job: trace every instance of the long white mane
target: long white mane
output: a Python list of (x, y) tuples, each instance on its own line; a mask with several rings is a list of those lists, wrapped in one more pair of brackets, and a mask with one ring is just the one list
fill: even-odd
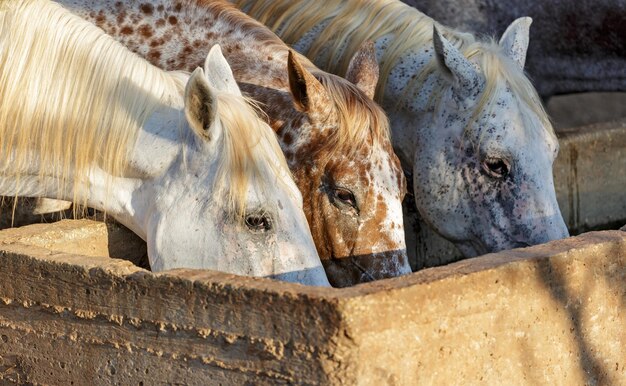
[[(18, 179), (27, 174), (56, 179), (63, 186), (73, 179), (73, 192), (64, 192), (76, 198), (77, 188), (86, 182), (86, 174), (90, 167), (97, 166), (114, 176), (123, 176), (138, 133), (150, 115), (166, 101), (181, 100), (187, 77), (162, 71), (129, 51), (93, 25), (73, 15), (55, 3), (45, 0), (10, 0), (0, 2), (0, 157), (11, 162), (0, 163), (0, 174)], [(245, 98), (218, 91), (218, 119), (222, 124), (225, 149), (218, 171), (216, 189), (225, 192), (229, 210), (241, 215), (250, 178), (272, 172), (290, 173), (272, 130), (257, 116), (257, 111)], [(38, 170), (32, 171), (32, 164), (38, 165)], [(269, 188), (275, 179), (266, 182)], [(256, 183), (263, 183), (263, 177)]]
[(175, 79), (132, 54), (94, 26), (81, 20), (54, 3), (42, 0), (3, 1), (0, 11), (0, 136), (0, 153), (4, 159), (12, 158), (12, 162), (2, 164), (2, 174), (18, 177), (24, 172), (33, 173), (30, 169), (36, 155), (40, 176), (57, 178), (62, 185), (70, 178), (75, 179), (75, 187), (81, 183), (90, 166), (97, 165), (112, 175), (123, 175), (130, 149), (140, 128), (167, 94), (177, 88)]

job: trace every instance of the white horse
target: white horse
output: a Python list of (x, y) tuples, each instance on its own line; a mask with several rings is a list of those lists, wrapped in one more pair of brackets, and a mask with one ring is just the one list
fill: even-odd
[(348, 59), (365, 40), (373, 40), (382, 69), (376, 97), (389, 115), (392, 128), (394, 147), (407, 173), (412, 174), (416, 204), (422, 218), (440, 234), (454, 243), (466, 257), (506, 249), (536, 244), (569, 236), (557, 203), (553, 182), (552, 163), (558, 152), (558, 142), (548, 118), (533, 87), (523, 72), (531, 18), (521, 18), (512, 23), (499, 41), (476, 41), (473, 36), (442, 27), (418, 11), (395, 0), (327, 0), (322, 8), (315, 2), (304, 0), (236, 0), (237, 4), (252, 16), (266, 24), (285, 40), (325, 70), (340, 74), (346, 72)]
[(3, 161), (0, 167), (0, 194), (51, 198), (69, 200), (103, 210), (146, 240), (151, 269), (157, 271), (180, 267), (213, 269), (242, 275), (265, 276), (312, 285), (329, 285), (314, 245), (302, 208), (302, 198), (292, 179), (274, 133), (240, 92), (231, 71), (218, 46), (210, 50), (203, 70), (199, 68), (191, 74), (164, 72), (131, 53), (96, 27), (71, 14), (56, 4), (43, 0), (13, 0), (0, 3), (0, 151)]

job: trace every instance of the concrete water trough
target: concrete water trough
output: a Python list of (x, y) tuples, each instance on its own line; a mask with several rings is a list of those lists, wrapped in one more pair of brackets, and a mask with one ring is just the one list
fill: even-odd
[[(66, 385), (101, 384), (330, 384), (389, 385), (442, 384), (625, 384), (626, 376), (626, 232), (615, 230), (588, 233), (543, 245), (482, 256), (441, 267), (425, 269), (408, 276), (340, 289), (314, 288), (262, 279), (241, 277), (211, 271), (183, 270), (154, 274), (140, 267), (146, 267), (146, 245), (123, 227), (86, 220), (67, 220), (51, 224), (39, 224), (0, 231), (0, 383), (62, 384)], [(566, 223), (574, 233), (626, 225), (626, 201), (622, 192), (626, 182), (626, 120), (560, 131), (561, 151), (554, 168), (557, 192)], [(453, 260), (455, 256), (431, 240), (425, 247), (431, 259), (412, 262), (420, 268)]]
[(126, 238), (125, 230), (85, 220), (68, 220), (54, 225), (35, 225), (0, 233), (0, 381), (39, 384), (250, 384), (463, 384), (504, 382), (542, 384), (617, 384), (626, 380), (626, 231), (594, 232), (540, 246), (488, 255), (442, 267), (423, 270), (408, 276), (340, 289), (316, 288), (205, 271), (181, 270), (156, 275), (127, 261), (107, 257), (112, 241)]

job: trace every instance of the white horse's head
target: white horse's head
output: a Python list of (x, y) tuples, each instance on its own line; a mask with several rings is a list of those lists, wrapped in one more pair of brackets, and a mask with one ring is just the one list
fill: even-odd
[(569, 236), (557, 203), (552, 174), (552, 165), (559, 149), (556, 137), (534, 89), (523, 73), (531, 18), (522, 18), (515, 21), (507, 30), (498, 44), (474, 43), (461, 52), (435, 29), (433, 38), (439, 76), (432, 78), (427, 87), (432, 87), (440, 99), (433, 106), (433, 119), (418, 140), (413, 176), (416, 202), (421, 215), (442, 235), (455, 243), (464, 255), (468, 257), (484, 253), (541, 243)]
[[(278, 279), (314, 285), (329, 285), (314, 245), (302, 207), (302, 198), (291, 176), (286, 162), (271, 128), (257, 116), (256, 111), (241, 94), (230, 68), (218, 46), (214, 46), (207, 57), (204, 70), (198, 68), (189, 78), (184, 95), (184, 113), (187, 119), (182, 129), (186, 138), (184, 148), (162, 176), (155, 180), (155, 189), (163, 189), (150, 204), (146, 236), (151, 267), (156, 271), (178, 267), (205, 268), (255, 276), (270, 276)], [(156, 115), (147, 123), (158, 126), (168, 122), (167, 118)]]
[[(2, 2), (0, 8), (0, 44), (9, 55), (3, 55), (0, 65), (0, 126), (0, 152), (1, 156), (0, 195), (39, 196), (70, 200), (105, 211), (146, 240), (151, 267), (156, 271), (173, 268), (208, 268), (242, 275), (265, 276), (315, 285), (329, 285), (312, 239), (302, 207), (302, 198), (296, 187), (274, 133), (238, 89), (229, 66), (218, 47), (213, 47), (206, 60), (205, 70), (198, 69), (191, 76), (181, 73), (166, 73), (133, 54), (95, 26), (73, 15), (56, 3), (44, 0)], [(33, 22), (35, 15), (46, 15)]]

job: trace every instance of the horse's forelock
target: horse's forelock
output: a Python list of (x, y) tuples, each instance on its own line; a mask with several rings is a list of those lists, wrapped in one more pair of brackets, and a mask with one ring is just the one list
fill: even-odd
[(536, 90), (524, 72), (512, 59), (507, 57), (494, 39), (486, 42), (476, 42), (463, 50), (465, 56), (477, 62), (485, 79), (485, 85), (480, 97), (474, 109), (474, 113), (469, 121), (468, 126), (477, 120), (484, 113), (490, 113), (503, 91), (509, 90), (520, 107), (520, 112), (525, 123), (525, 127), (536, 129), (538, 125), (547, 131), (551, 137), (555, 135), (552, 125)]
[(366, 147), (373, 147), (383, 144), (390, 143), (390, 132), (388, 120), (382, 108), (351, 83), (345, 79), (326, 73), (315, 74), (326, 89), (332, 101), (338, 118), (337, 129), (330, 133), (324, 144), (328, 153), (341, 152), (348, 154), (361, 151)]
[(276, 190), (275, 181), (285, 183), (291, 176), (286, 160), (273, 131), (260, 116), (261, 112), (253, 100), (228, 93), (220, 92), (217, 94), (219, 108), (217, 113), (218, 119), (221, 123), (224, 143), (224, 152), (220, 160), (215, 185), (217, 191), (221, 193), (226, 205), (226, 213), (238, 221), (243, 221), (246, 214), (246, 205), (248, 189), (251, 183), (255, 182), (255, 188), (263, 192), (271, 192)]

